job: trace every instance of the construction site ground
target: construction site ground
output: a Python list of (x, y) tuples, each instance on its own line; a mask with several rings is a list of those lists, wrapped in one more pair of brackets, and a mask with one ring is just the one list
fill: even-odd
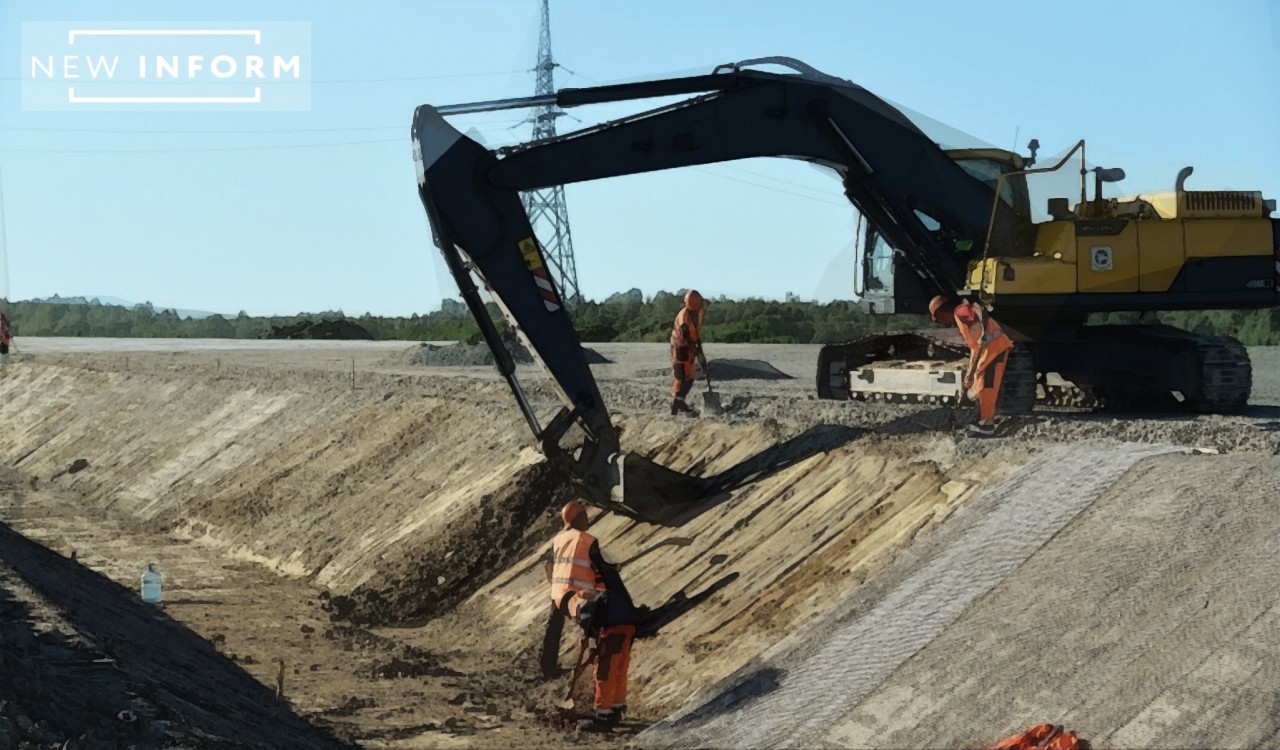
[[(610, 736), (583, 732), (556, 708), (567, 679), (542, 680), (535, 663), (548, 601), (539, 557), (559, 525), (556, 512), (567, 497), (563, 479), (544, 465), (509, 390), (491, 366), (415, 366), (409, 342), (19, 339), (0, 379), (0, 747), (881, 747), (979, 747), (1041, 721), (1067, 724), (1099, 747), (1280, 747), (1280, 598), (1280, 349), (1254, 349), (1254, 399), (1237, 415), (1155, 415), (1042, 412), (1010, 419), (998, 438), (969, 437), (950, 408), (820, 401), (813, 396), (817, 346), (707, 345), (710, 358), (763, 363), (795, 379), (736, 377), (715, 383), (725, 415), (671, 418), (664, 344), (592, 344), (605, 363), (592, 366), (629, 450), (715, 482), (718, 490), (670, 528), (601, 513), (593, 529), (609, 558), (623, 559), (671, 535), (693, 538), (689, 546), (664, 548), (627, 566), (623, 573), (639, 603), (655, 604), (737, 573), (734, 582), (633, 650), (628, 719)], [(137, 576), (150, 561), (165, 575), (162, 607), (140, 602)], [(535, 366), (520, 365), (534, 405), (549, 419), (556, 402)], [(561, 665), (570, 666), (577, 642), (570, 630), (562, 643)]]

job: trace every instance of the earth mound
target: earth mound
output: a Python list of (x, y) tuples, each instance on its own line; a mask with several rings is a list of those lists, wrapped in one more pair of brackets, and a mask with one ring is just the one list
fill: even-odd
[(587, 347), (583, 347), (583, 351), (587, 362), (589, 365), (596, 364), (611, 364), (612, 361), (593, 349)]
[[(495, 364), (494, 356), (486, 344), (459, 342), (441, 345), (424, 343), (417, 344), (390, 358), (390, 363), (395, 364), (422, 366), (485, 366)], [(532, 364), (534, 359), (530, 351), (519, 342), (514, 340), (506, 343), (517, 364)], [(610, 364), (610, 360), (592, 349), (584, 348), (587, 364)]]
[[(425, 343), (417, 344), (390, 358), (397, 364), (421, 366), (445, 366), (449, 367), (494, 365), (495, 361), (494, 356), (486, 344), (458, 343), (441, 345)], [(507, 344), (515, 362), (525, 364), (533, 362), (533, 356), (518, 341)]]
[(708, 361), (708, 370), (711, 377), (716, 380), (760, 379), (765, 380), (777, 380), (794, 379), (794, 377), (781, 371), (765, 360), (751, 359), (718, 359)]
[(303, 321), (289, 326), (275, 326), (259, 335), (260, 339), (355, 340), (374, 340), (373, 336), (360, 325), (347, 320)]

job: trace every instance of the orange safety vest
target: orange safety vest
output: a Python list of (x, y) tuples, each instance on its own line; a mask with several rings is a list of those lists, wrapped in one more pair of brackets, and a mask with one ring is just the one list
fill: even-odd
[[(982, 312), (980, 308), (968, 302), (963, 302), (957, 305), (955, 319), (963, 339), (972, 352), (979, 352), (981, 366), (984, 360), (988, 360), (1001, 353), (1013, 348), (1013, 342), (994, 319)], [(965, 321), (962, 317), (971, 317), (971, 321)]]
[[(553, 562), (551, 584), (551, 597), (557, 607), (564, 605), (570, 618), (577, 618), (584, 604), (595, 599), (605, 587), (593, 566), (589, 554), (590, 548), (596, 541), (595, 537), (583, 531), (571, 528), (561, 532), (554, 537), (552, 542)], [(571, 593), (572, 597), (565, 604), (565, 597)]]
[(3, 343), (7, 347), (10, 343), (10, 327), (8, 319), (4, 314), (0, 313), (0, 343)]
[(694, 347), (700, 340), (700, 328), (703, 318), (703, 310), (692, 311), (687, 308), (682, 308), (675, 318), (670, 337), (673, 357), (673, 361), (693, 361), (695, 352)]

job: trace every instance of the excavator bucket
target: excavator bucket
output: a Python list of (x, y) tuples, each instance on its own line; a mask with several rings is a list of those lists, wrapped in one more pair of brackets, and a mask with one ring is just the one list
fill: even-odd
[(620, 458), (620, 483), (613, 489), (612, 500), (622, 506), (623, 511), (636, 518), (650, 523), (663, 524), (669, 522), (696, 504), (707, 490), (707, 483), (703, 480), (662, 466), (639, 454), (627, 453)]

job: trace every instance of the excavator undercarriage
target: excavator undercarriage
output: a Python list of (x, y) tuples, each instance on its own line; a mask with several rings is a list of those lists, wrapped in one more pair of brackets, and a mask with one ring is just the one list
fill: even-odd
[[(1229, 412), (1245, 407), (1251, 388), (1251, 366), (1247, 351), (1237, 340), (1227, 337), (1197, 335), (1164, 325), (1091, 326), (1075, 330), (1070, 341), (1059, 340), (1017, 345), (1007, 362), (997, 407), (1002, 414), (1021, 414), (1038, 407), (1122, 411), (1174, 411)], [(819, 351), (817, 389), (820, 399), (956, 405), (961, 400), (960, 375), (970, 352), (955, 332), (943, 328), (870, 335), (859, 340), (826, 345)]]
[[(865, 401), (869, 402), (956, 405), (961, 401), (961, 375), (970, 352), (954, 329), (922, 329), (870, 335), (854, 341), (824, 345), (820, 351), (817, 372), (817, 393), (823, 399)], [(999, 403), (1001, 413), (1021, 413), (1030, 411), (1036, 402), (1036, 375), (1033, 362), (1025, 349), (1016, 347), (1007, 361)]]

